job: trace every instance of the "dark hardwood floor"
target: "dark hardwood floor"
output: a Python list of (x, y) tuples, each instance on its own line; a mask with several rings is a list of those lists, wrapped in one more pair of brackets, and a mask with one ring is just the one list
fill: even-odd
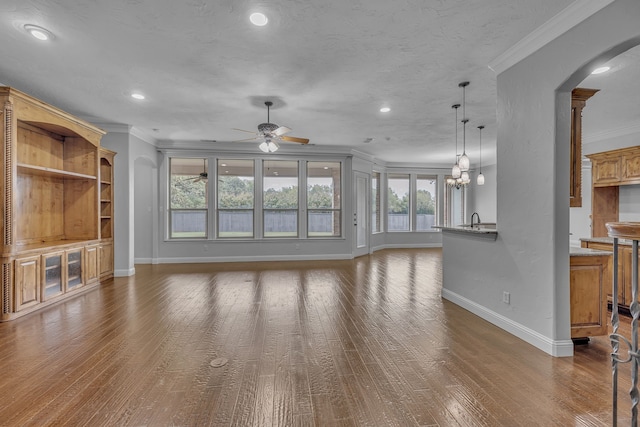
[[(610, 345), (607, 337), (597, 337), (586, 345), (577, 347), (573, 358), (554, 358), (441, 298), (441, 250), (435, 249), (414, 250), (386, 250), (350, 261), (164, 265), (138, 265), (132, 278), (118, 278), (84, 295), (0, 326), (0, 425), (5, 426), (276, 426), (611, 426), (611, 390)], [(620, 425), (628, 425), (629, 366), (621, 368)], [(212, 361), (226, 363), (220, 367), (211, 366)], [(620, 330), (628, 335), (628, 324)]]

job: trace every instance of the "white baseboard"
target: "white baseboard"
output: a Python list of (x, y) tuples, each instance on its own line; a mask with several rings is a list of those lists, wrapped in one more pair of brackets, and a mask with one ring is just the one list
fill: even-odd
[(129, 269), (118, 269), (114, 270), (114, 277), (127, 277), (135, 275), (135, 268), (131, 268)]
[(353, 254), (324, 254), (322, 255), (280, 255), (258, 256), (243, 256), (221, 257), (175, 257), (159, 258), (155, 259), (157, 264), (188, 263), (213, 263), (236, 262), (250, 262), (273, 261), (299, 261), (332, 260), (344, 260), (353, 259)]
[(573, 342), (570, 340), (553, 340), (527, 327), (493, 311), (453, 292), (443, 288), (441, 293), (442, 297), (456, 304), (517, 337), (547, 353), (555, 357), (569, 357), (573, 356)]
[(403, 249), (426, 248), (441, 248), (443, 243), (439, 242), (437, 243), (427, 243), (405, 244), (386, 244), (375, 246), (371, 248), (371, 253), (379, 250), (388, 249)]

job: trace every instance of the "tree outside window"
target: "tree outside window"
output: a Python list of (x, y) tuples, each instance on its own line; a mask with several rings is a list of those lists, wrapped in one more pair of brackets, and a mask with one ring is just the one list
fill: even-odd
[(208, 214), (207, 187), (208, 179), (207, 160), (202, 158), (170, 158), (170, 204), (169, 208), (170, 224), (169, 234), (171, 238), (207, 238), (207, 218)]
[(218, 237), (229, 238), (239, 237), (245, 238), (254, 236), (254, 201), (255, 197), (254, 186), (254, 160), (217, 159), (218, 180), (217, 195)]
[(410, 225), (409, 210), (410, 202), (410, 198), (409, 194), (410, 190), (410, 176), (407, 174), (388, 174), (387, 219), (387, 231), (410, 231)]

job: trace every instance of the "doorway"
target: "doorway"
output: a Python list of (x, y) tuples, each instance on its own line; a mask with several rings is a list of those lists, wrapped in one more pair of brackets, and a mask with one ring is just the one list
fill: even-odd
[(354, 235), (354, 242), (353, 253), (354, 257), (370, 254), (370, 243), (371, 225), (369, 209), (370, 207), (370, 175), (360, 172), (354, 172), (354, 186), (355, 202), (353, 215)]

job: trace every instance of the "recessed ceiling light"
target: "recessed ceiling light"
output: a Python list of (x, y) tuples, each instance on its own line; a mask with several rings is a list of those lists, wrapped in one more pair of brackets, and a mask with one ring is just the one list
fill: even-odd
[(256, 25), (257, 26), (264, 26), (268, 23), (268, 19), (264, 14), (257, 12), (256, 13), (252, 13), (249, 18), (252, 24)]
[(144, 100), (145, 98), (146, 97), (142, 94), (138, 93), (132, 93), (131, 96), (132, 97), (135, 99), (140, 100)]
[(391, 111), (392, 110), (388, 107), (381, 107), (379, 111), (383, 113), (386, 113)]
[(599, 67), (594, 70), (593, 70), (591, 74), (599, 74), (604, 73), (610, 70), (610, 67), (608, 66), (602, 66), (604, 67)]
[(323, 168), (324, 170), (328, 170), (329, 169), (328, 166), (324, 166)]
[(226, 163), (222, 163), (221, 165), (222, 167), (226, 167), (228, 165)]
[(37, 39), (43, 41), (52, 40), (54, 37), (52, 33), (46, 29), (35, 25), (29, 24), (25, 24), (24, 28), (27, 32)]

